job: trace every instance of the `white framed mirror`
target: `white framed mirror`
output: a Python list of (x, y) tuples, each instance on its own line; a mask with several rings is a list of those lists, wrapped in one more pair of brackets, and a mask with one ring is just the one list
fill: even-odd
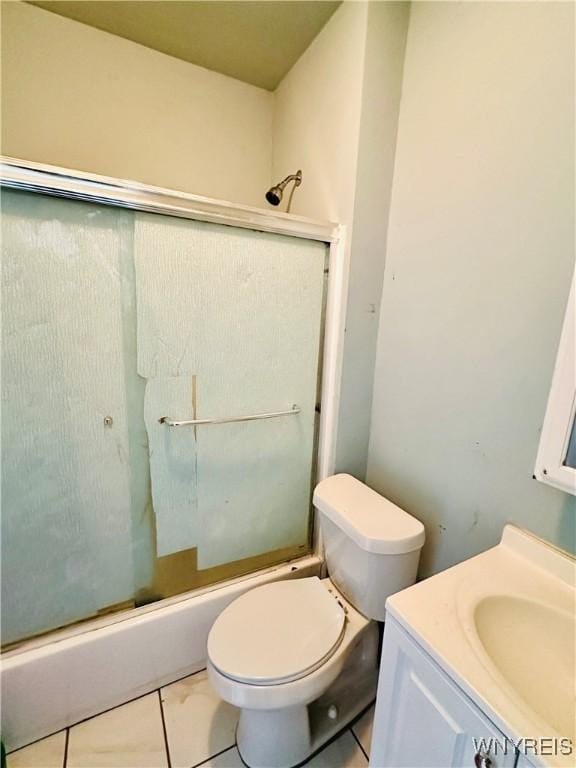
[(534, 473), (536, 479), (572, 494), (576, 494), (576, 322), (575, 289), (576, 275), (575, 271), (568, 301), (542, 430)]

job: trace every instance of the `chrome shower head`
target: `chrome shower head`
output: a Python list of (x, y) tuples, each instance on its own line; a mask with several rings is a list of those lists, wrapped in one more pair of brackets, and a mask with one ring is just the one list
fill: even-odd
[[(302, 173), (299, 169), (297, 173), (288, 176), (278, 184), (271, 187), (266, 194), (266, 199), (272, 206), (278, 206), (282, 200), (284, 189), (291, 181), (294, 181), (294, 186), (292, 190), (292, 195), (295, 188), (301, 184), (302, 180)], [(292, 196), (291, 194), (287, 209), (287, 213), (289, 210)]]
[(274, 206), (278, 206), (282, 200), (283, 188), (278, 185), (272, 187), (267, 191), (266, 195), (266, 199), (270, 204)]

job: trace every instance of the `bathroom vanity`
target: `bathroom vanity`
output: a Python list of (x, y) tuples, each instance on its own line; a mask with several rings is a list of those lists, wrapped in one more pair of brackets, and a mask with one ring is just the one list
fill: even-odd
[(370, 765), (374, 768), (524, 768), (575, 765), (576, 704), (574, 699), (576, 560), (524, 531), (508, 525), (498, 546), (395, 595), (388, 602)]

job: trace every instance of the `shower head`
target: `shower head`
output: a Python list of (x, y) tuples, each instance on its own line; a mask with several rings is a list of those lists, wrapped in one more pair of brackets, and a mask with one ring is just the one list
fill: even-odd
[[(294, 181), (294, 186), (292, 190), (293, 195), (294, 188), (300, 185), (302, 181), (302, 173), (299, 169), (297, 173), (288, 176), (278, 184), (271, 187), (266, 194), (266, 199), (272, 206), (278, 206), (282, 200), (284, 189), (291, 181)], [(289, 211), (292, 196), (291, 194), (287, 209)]]
[(271, 187), (266, 194), (266, 199), (270, 204), (275, 206), (279, 205), (282, 199), (283, 190), (279, 185)]

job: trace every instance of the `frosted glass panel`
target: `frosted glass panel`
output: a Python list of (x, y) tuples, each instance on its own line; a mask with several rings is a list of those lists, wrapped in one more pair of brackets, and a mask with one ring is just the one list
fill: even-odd
[(191, 413), (193, 405), (195, 382), (194, 377), (176, 377), (162, 377), (149, 380), (146, 386), (145, 405), (145, 419), (148, 435), (151, 475), (151, 489), (156, 522), (157, 555), (162, 556), (194, 547), (197, 543), (198, 514), (196, 473), (197, 455), (195, 429), (169, 429), (158, 421), (161, 416), (176, 413)]
[(196, 427), (197, 476), (189, 479), (198, 492), (198, 566), (206, 568), (307, 541), (324, 266), (326, 250), (325, 244), (209, 224), (137, 214), (135, 240), (138, 310), (138, 368), (143, 377), (195, 377), (195, 399), (186, 412), (173, 413), (169, 403), (159, 401), (154, 417), (199, 418), (223, 417), (288, 409), (294, 404), (300, 405), (301, 414), (260, 422)]
[[(18, 193), (3, 192), (2, 435), (3, 632), (5, 642), (96, 613), (101, 607), (127, 600), (134, 592), (134, 568), (132, 560), (131, 488), (128, 467), (129, 446), (124, 357), (122, 260), (132, 247), (131, 215), (83, 204)], [(113, 413), (114, 429), (104, 427), (104, 417)]]
[[(2, 192), (2, 642), (6, 644), (100, 614), (138, 606), (302, 555), (308, 550), (314, 436), (326, 248), (325, 244), (22, 192)], [(298, 403), (301, 413), (268, 421), (176, 428), (159, 423), (160, 417), (189, 418), (225, 417), (289, 409)]]

